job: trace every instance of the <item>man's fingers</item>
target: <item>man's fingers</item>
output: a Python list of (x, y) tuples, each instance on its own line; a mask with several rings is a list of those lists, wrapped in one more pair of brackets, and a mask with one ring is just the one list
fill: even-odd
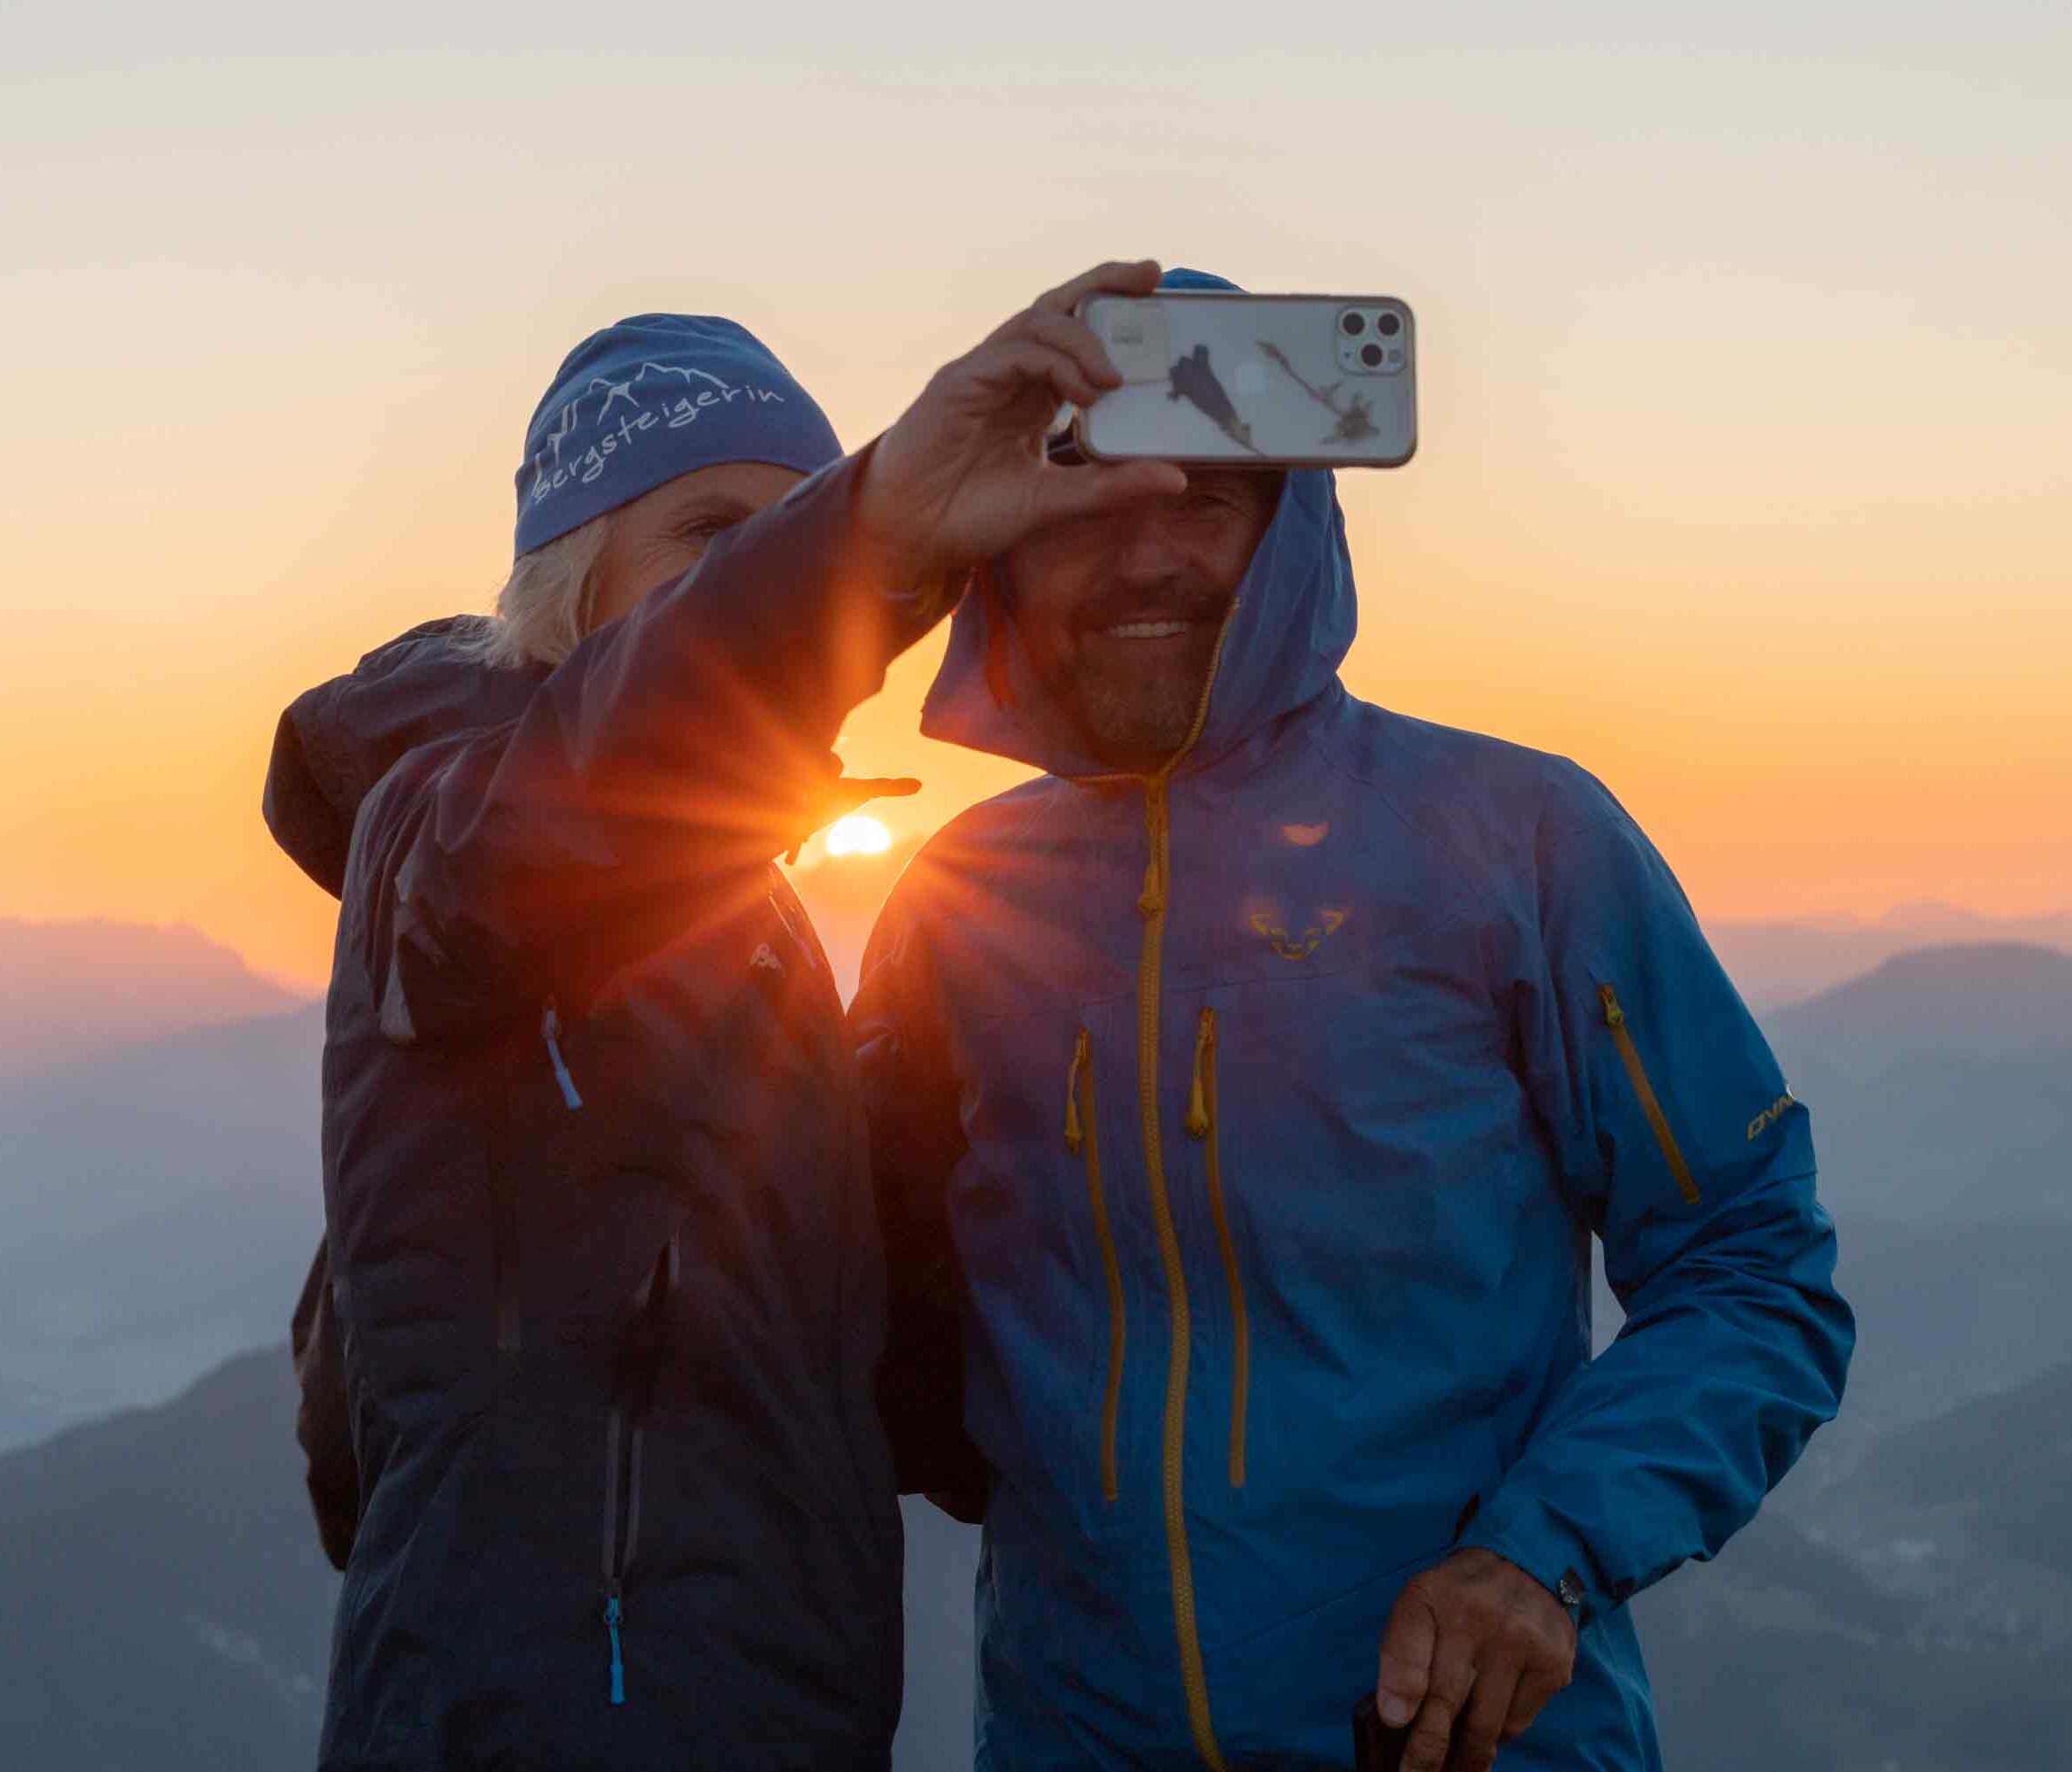
[(1510, 1737), (1504, 1732), (1519, 1679), (1516, 1666), (1486, 1666), (1479, 1671), (1465, 1706), (1454, 1722), (1451, 1760), (1447, 1762), (1447, 1772), (1490, 1772), (1500, 1744)]
[[(1092, 406), (1107, 389), (1093, 381), (1076, 358), (1057, 347), (1026, 337), (1010, 338), (993, 342), (971, 360), (970, 368), (984, 385), (1011, 388), (1040, 384), (1053, 390), (1057, 400), (1081, 406)], [(1047, 403), (1043, 414), (1046, 424), (1054, 414), (1055, 402)]]
[(1071, 357), (1093, 383), (1106, 389), (1119, 385), (1122, 378), (1096, 333), (1077, 316), (1033, 308), (1024, 318), (1023, 334)]
[(1156, 260), (1142, 259), (1134, 261), (1110, 261), (1098, 265), (1044, 294), (1032, 306), (1037, 308), (1070, 314), (1085, 297), (1099, 292), (1143, 297), (1156, 290), (1162, 271)]
[(1499, 1726), (1499, 1739), (1507, 1742), (1524, 1733), (1549, 1701), (1568, 1683), (1569, 1673), (1565, 1669), (1543, 1666), (1527, 1667), (1511, 1695), (1505, 1716)]
[(1433, 1656), (1427, 1693), (1414, 1719), (1402, 1760), (1402, 1772), (1444, 1772), (1457, 1720), (1466, 1706), (1477, 1678), (1471, 1641), (1462, 1634), (1442, 1630)]
[(1426, 1697), (1437, 1638), (1437, 1618), (1415, 1584), (1404, 1590), (1392, 1611), (1380, 1644), (1375, 1700), (1384, 1724), (1398, 1729), (1409, 1722)]
[(1188, 481), (1184, 471), (1171, 464), (1154, 461), (1047, 468), (1039, 476), (1031, 527), (1035, 529), (1094, 514), (1135, 499), (1162, 496), (1172, 497), (1185, 491)]

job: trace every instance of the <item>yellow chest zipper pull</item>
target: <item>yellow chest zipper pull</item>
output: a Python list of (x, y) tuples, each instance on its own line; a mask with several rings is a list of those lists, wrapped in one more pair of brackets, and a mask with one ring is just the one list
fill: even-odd
[(1142, 888), (1136, 906), (1141, 915), (1148, 918), (1158, 916), (1164, 909), (1165, 894), (1164, 863), (1165, 851), (1166, 789), (1162, 778), (1147, 783), (1145, 815), (1148, 852)]
[(1085, 1141), (1079, 1105), (1079, 1080), (1089, 1056), (1091, 1037), (1083, 1028), (1079, 1033), (1068, 1076), (1066, 1110), (1064, 1119), (1064, 1141), (1069, 1151), (1077, 1157), (1080, 1152)]
[(1210, 1128), (1210, 1116), (1205, 1087), (1205, 1073), (1214, 1042), (1214, 1010), (1204, 1008), (1199, 1018), (1188, 1107), (1185, 1123), (1187, 1133), (1197, 1139), (1204, 1137)]

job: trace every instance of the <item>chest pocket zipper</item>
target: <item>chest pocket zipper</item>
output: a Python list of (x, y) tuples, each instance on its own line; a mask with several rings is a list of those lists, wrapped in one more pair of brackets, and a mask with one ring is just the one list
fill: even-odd
[(1649, 1078), (1614, 987), (1608, 983), (1598, 986), (1598, 994), (1606, 1023), (1641, 1107), (1685, 1203), (1696, 1205), (1700, 1201), (1700, 1191)]
[(1084, 1159), (1092, 1216), (1104, 1270), (1109, 1319), (1109, 1345), (1101, 1430), (1101, 1470), (1103, 1501), (1111, 1504), (1118, 1499), (1117, 1429), (1126, 1335), (1125, 1304), (1118, 1262), (1100, 1167), (1094, 1078), (1089, 1032), (1079, 1029), (1068, 1079), (1063, 1138), (1069, 1152)]
[(1233, 1488), (1244, 1488), (1249, 1390), (1249, 1319), (1243, 1286), (1230, 1227), (1221, 1176), (1218, 1116), (1216, 1011), (1204, 1006), (1199, 1018), (1188, 1110), (1186, 1122), (1187, 1132), (1203, 1143), (1208, 1193), (1230, 1298), (1233, 1340), (1233, 1383), (1228, 1478)]
[(643, 1455), (646, 1421), (663, 1350), (669, 1303), (680, 1276), (680, 1241), (673, 1236), (637, 1293), (618, 1366), (606, 1434), (602, 1567), (606, 1594), (604, 1617), (609, 1645), (608, 1698), (613, 1706), (625, 1704), (625, 1687), (622, 1631), (624, 1622), (623, 1586), (637, 1548), (640, 1523)]

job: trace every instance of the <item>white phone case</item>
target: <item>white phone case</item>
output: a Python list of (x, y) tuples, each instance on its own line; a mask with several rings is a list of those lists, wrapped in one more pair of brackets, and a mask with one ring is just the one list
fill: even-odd
[(1396, 467), (1410, 460), (1416, 447), (1414, 320), (1407, 305), (1394, 298), (1164, 291), (1145, 299), (1099, 295), (1081, 304), (1080, 313), (1104, 344), (1125, 381), (1074, 418), (1075, 440), (1088, 457), (1107, 460), (1149, 458), (1194, 464), (1326, 467)]

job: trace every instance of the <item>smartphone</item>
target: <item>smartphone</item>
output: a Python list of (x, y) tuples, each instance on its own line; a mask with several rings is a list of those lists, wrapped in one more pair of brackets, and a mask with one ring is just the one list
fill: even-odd
[(1352, 1721), (1357, 1772), (1399, 1772), (1410, 1730), (1408, 1725), (1392, 1729), (1382, 1722), (1372, 1691), (1363, 1696), (1353, 1713)]
[(1415, 321), (1408, 306), (1399, 298), (1171, 290), (1141, 298), (1102, 295), (1083, 300), (1078, 312), (1100, 338), (1124, 381), (1072, 419), (1073, 438), (1083, 454), (1101, 461), (1149, 458), (1191, 465), (1283, 467), (1396, 467), (1409, 461), (1416, 447)]

